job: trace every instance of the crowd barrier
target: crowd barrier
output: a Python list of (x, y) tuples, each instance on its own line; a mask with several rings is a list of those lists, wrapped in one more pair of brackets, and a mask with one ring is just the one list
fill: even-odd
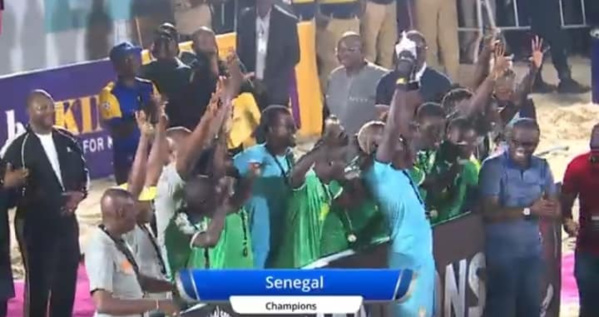
[[(23, 125), (28, 121), (25, 104), (27, 95), (34, 89), (45, 89), (55, 98), (56, 125), (67, 129), (79, 137), (89, 166), (92, 179), (107, 177), (112, 173), (112, 142), (107, 132), (101, 125), (98, 108), (98, 94), (107, 83), (116, 77), (109, 60), (101, 60), (58, 68), (18, 74), (0, 78), (0, 93), (3, 97), (0, 101), (0, 122), (4, 122), (6, 128), (0, 130), (0, 144), (5, 144), (7, 140), (24, 130)], [(306, 22), (298, 24), (301, 59), (295, 70), (296, 77), (291, 86), (291, 106), (298, 124), (300, 136), (319, 135), (322, 125), (322, 104), (320, 87), (317, 75), (315, 51), (315, 29), (313, 23)], [(230, 49), (235, 47), (235, 34), (224, 34), (217, 37), (221, 53), (223, 57)], [(141, 56), (144, 63), (151, 61), (148, 52), (144, 51)], [(190, 50), (190, 43), (182, 43), (181, 50)]]
[[(437, 269), (436, 298), (435, 317), (482, 317), (485, 304), (485, 268), (483, 223), (480, 214), (468, 213), (456, 219), (435, 226), (433, 230), (434, 254)], [(542, 222), (541, 227), (544, 255), (546, 262), (544, 282), (539, 286), (543, 296), (541, 317), (558, 317), (560, 309), (561, 267), (561, 225), (557, 222)], [(382, 243), (359, 252), (349, 250), (323, 258), (309, 265), (304, 269), (339, 268), (382, 268), (386, 267), (387, 243)], [(230, 307), (225, 305), (215, 306), (206, 305), (189, 311), (182, 315), (188, 317), (239, 316), (233, 312)], [(386, 304), (367, 304), (355, 317), (392, 317)]]

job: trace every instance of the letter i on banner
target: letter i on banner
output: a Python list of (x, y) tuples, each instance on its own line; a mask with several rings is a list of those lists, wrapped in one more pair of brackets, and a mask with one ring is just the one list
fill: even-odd
[(0, 36), (2, 33), (2, 15), (4, 8), (4, 0), (0, 0)]

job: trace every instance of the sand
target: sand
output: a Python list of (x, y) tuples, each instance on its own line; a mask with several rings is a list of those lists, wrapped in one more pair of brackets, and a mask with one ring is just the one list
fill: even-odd
[[(543, 151), (562, 146), (568, 147), (545, 156), (550, 163), (556, 181), (562, 179), (567, 165), (572, 158), (588, 150), (589, 137), (592, 126), (599, 122), (599, 105), (590, 104), (590, 94), (565, 96), (556, 94), (547, 95), (532, 95), (537, 106), (538, 120), (542, 130), (541, 143), (537, 151)], [(80, 240), (83, 251), (91, 228), (99, 224), (100, 219), (99, 208), (99, 200), (103, 191), (114, 184), (113, 179), (104, 179), (92, 182), (90, 195), (81, 205), (77, 212), (80, 228)], [(587, 59), (571, 58), (574, 77), (582, 83), (589, 84), (590, 80), (590, 63)], [(22, 279), (24, 275), (23, 267), (13, 230), (11, 254), (11, 258), (15, 279)], [(542, 73), (548, 82), (557, 83), (557, 77), (549, 62)], [(577, 307), (562, 307), (562, 316), (576, 316)], [(565, 238), (563, 246), (564, 252), (571, 252), (573, 244), (571, 239)], [(462, 78), (466, 78), (472, 67), (464, 66), (462, 70)], [(517, 71), (520, 75), (526, 70), (525, 66), (517, 64)], [(303, 150), (309, 147), (310, 141), (302, 145)], [(14, 211), (10, 211), (11, 219), (14, 215)]]

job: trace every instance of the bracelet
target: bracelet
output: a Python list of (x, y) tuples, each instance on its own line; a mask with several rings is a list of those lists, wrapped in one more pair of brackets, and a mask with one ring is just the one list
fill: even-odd
[(195, 239), (204, 231), (199, 231), (195, 233), (194, 233), (190, 241), (190, 245), (189, 243), (190, 248), (194, 248), (194, 243)]

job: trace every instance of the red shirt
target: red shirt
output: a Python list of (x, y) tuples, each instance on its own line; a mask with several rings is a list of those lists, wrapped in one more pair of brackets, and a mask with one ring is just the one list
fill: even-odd
[[(577, 240), (577, 250), (585, 252), (590, 252), (599, 256), (599, 162), (593, 164), (590, 161), (591, 153), (586, 153), (574, 158), (568, 165), (564, 178), (562, 189), (564, 193), (574, 194), (578, 195), (580, 208), (579, 217), (580, 228)], [(563, 215), (571, 217), (573, 215)]]

